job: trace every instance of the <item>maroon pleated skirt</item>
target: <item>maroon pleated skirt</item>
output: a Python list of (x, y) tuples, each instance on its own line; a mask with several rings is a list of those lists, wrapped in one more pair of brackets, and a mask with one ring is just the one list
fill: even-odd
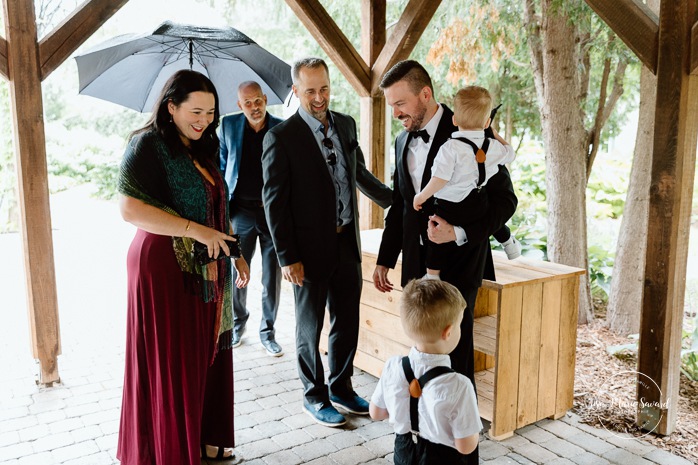
[(175, 258), (171, 237), (152, 234), (139, 229), (128, 252), (128, 306), (124, 385), (117, 458), (125, 465), (200, 465), (200, 444), (234, 447), (233, 411), (234, 407), (232, 350), (219, 351), (214, 361), (210, 363), (216, 342), (214, 332), (216, 310), (214, 302), (204, 303), (201, 297), (184, 292), (183, 274)]

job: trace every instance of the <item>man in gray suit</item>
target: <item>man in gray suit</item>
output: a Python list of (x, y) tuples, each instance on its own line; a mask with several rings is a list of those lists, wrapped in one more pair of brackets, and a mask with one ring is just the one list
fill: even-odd
[[(274, 325), (279, 307), (281, 272), (264, 212), (262, 201), (262, 186), (263, 182), (261, 157), (264, 137), (269, 129), (283, 120), (266, 113), (267, 97), (258, 83), (253, 81), (245, 81), (238, 86), (238, 106), (243, 112), (223, 117), (218, 130), (220, 142), (220, 166), (230, 191), (229, 208), (234, 232), (241, 235), (241, 252), (247, 263), (251, 264), (258, 239), (262, 256), (262, 282), (263, 286), (262, 305), (262, 318), (259, 331), (260, 339), (268, 354), (277, 357), (283, 354), (281, 346), (276, 342)], [(241, 344), (249, 314), (247, 306), (247, 288), (234, 289), (233, 296), (234, 326), (232, 340), (233, 347), (237, 347)], [(237, 275), (234, 270), (234, 281)]]
[[(296, 345), (299, 373), (304, 389), (303, 409), (319, 424), (335, 427), (347, 422), (334, 406), (354, 414), (368, 415), (368, 403), (356, 394), (352, 387), (353, 361), (357, 346), (359, 325), (359, 304), (362, 284), (357, 188), (383, 208), (390, 206), (392, 191), (366, 169), (363, 153), (358, 145), (355, 121), (349, 116), (329, 110), (330, 84), (327, 64), (319, 58), (306, 58), (293, 65), (293, 91), (300, 101), (299, 111), (269, 131), (264, 140), (263, 165), (264, 180), (263, 197), (265, 211), (284, 278), (294, 284), (296, 320)], [(329, 337), (328, 357), (330, 373), (327, 386), (318, 346), (327, 304), (331, 325)]]

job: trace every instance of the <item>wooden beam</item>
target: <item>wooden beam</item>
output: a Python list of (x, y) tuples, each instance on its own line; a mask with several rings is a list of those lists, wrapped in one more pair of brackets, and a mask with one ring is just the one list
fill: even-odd
[(9, 79), (8, 70), (7, 47), (7, 41), (2, 37), (0, 37), (0, 74), (4, 79)]
[(59, 380), (57, 358), (60, 353), (60, 338), (52, 235), (51, 228), (42, 95), (36, 25), (33, 1), (3, 0), (7, 50), (11, 106), (17, 165), (21, 226), (27, 283), (28, 307), (34, 357), (39, 359), (40, 367), (39, 382), (48, 385)]
[(691, 46), (690, 67), (689, 74), (698, 74), (698, 23), (693, 25), (691, 32)]
[(95, 32), (129, 0), (87, 0), (62, 22), (41, 40), (39, 44), (39, 60), (41, 68), (41, 80), (44, 80), (74, 52), (77, 48)]
[[(386, 157), (386, 142), (388, 138), (386, 122), (386, 105), (384, 96), (360, 97), (361, 122), (360, 143), (364, 151), (367, 168), (380, 180), (389, 185), (386, 175), (385, 161)], [(360, 229), (374, 229), (383, 227), (384, 210), (365, 196), (360, 196)]]
[(668, 436), (675, 428), (680, 375), (680, 356), (690, 216), (694, 178), (698, 129), (698, 76), (689, 75), (688, 65), (691, 52), (691, 29), (696, 20), (696, 2), (692, 0), (662, 0), (660, 10), (657, 73), (657, 89), (649, 211), (649, 218), (638, 366), (639, 376), (637, 389), (638, 409), (637, 423), (644, 429)]
[(646, 67), (656, 74), (657, 70), (658, 42), (658, 25), (659, 21), (656, 14), (644, 4), (637, 0), (586, 0), (587, 4), (602, 18), (638, 57)]
[(288, 5), (335, 64), (355, 90), (361, 96), (368, 96), (370, 83), (369, 74), (369, 67), (321, 4), (319, 0), (285, 0)]
[(386, 40), (386, 0), (362, 0), (361, 15), (361, 54), (366, 63), (373, 64), (379, 55), (385, 44)]
[(371, 68), (371, 95), (380, 93), (379, 84), (384, 74), (395, 64), (400, 61), (408, 58), (441, 3), (441, 0), (410, 0), (377, 59)]
[[(386, 105), (384, 95), (380, 94), (375, 96), (361, 97), (360, 106), (360, 144), (364, 151), (367, 168), (379, 179), (385, 182), (386, 129)], [(361, 21), (362, 30), (361, 43), (361, 53), (364, 60), (372, 66), (386, 42), (386, 0), (362, 0)], [(360, 229), (373, 229), (383, 227), (383, 209), (365, 196), (360, 196)]]

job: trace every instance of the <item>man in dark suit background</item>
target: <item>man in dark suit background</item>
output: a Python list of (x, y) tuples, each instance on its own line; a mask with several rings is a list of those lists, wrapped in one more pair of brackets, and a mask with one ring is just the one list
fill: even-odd
[[(383, 208), (390, 205), (392, 192), (366, 169), (363, 153), (358, 145), (355, 121), (349, 116), (329, 110), (330, 96), (330, 80), (326, 63), (318, 58), (306, 58), (293, 65), (293, 91), (300, 101), (300, 108), (293, 116), (271, 129), (264, 140), (263, 166), (264, 172), (263, 202), (284, 279), (294, 284), (296, 320), (296, 342), (299, 376), (304, 386), (303, 408), (316, 422), (328, 426), (341, 426), (346, 420), (334, 407), (359, 415), (368, 415), (368, 403), (356, 394), (352, 387), (353, 361), (357, 346), (359, 325), (359, 305), (362, 283), (360, 262), (361, 256), (356, 187)], [(318, 345), (327, 304), (331, 325), (329, 337), (328, 356), (330, 375), (326, 386)]]
[[(264, 137), (268, 130), (282, 121), (266, 112), (267, 98), (258, 82), (246, 81), (238, 85), (238, 106), (243, 112), (222, 117), (217, 133), (220, 140), (220, 168), (228, 185), (230, 194), (229, 209), (234, 232), (240, 235), (242, 255), (250, 266), (258, 239), (262, 256), (262, 316), (259, 332), (260, 340), (269, 355), (277, 357), (283, 355), (282, 347), (276, 342), (274, 326), (278, 311), (281, 286), (281, 272), (262, 205), (262, 190), (263, 182), (261, 157)], [(249, 314), (247, 306), (247, 288), (233, 290), (234, 324), (232, 346), (237, 347), (241, 344)], [(234, 269), (233, 283), (238, 275)]]
[[(491, 209), (482, 220), (465, 228), (454, 227), (438, 216), (429, 217), (413, 208), (413, 197), (429, 182), (433, 162), (440, 146), (458, 129), (453, 123), (453, 111), (436, 101), (431, 80), (426, 70), (417, 61), (407, 60), (398, 63), (385, 74), (380, 85), (395, 117), (400, 120), (404, 128), (395, 141), (395, 169), (393, 181), (394, 189), (392, 205), (385, 220), (385, 227), (373, 276), (374, 285), (380, 292), (388, 292), (393, 288), (388, 276), (388, 270), (395, 267), (398, 256), (402, 251), (402, 271), (401, 282), (404, 287), (409, 280), (420, 278), (425, 274), (425, 249), (419, 235), (428, 230), (430, 240), (439, 243), (455, 241), (459, 246), (447, 267), (442, 270), (441, 278), (457, 287), (468, 304), (461, 325), (461, 341), (450, 355), (452, 367), (469, 378), (474, 386), (473, 311), (478, 290), (484, 277), (494, 280), (494, 270), (488, 237), (499, 229), (515, 212), (517, 201), (508, 171), (504, 165), (486, 184)], [(478, 449), (468, 456), (469, 463), (478, 464)]]

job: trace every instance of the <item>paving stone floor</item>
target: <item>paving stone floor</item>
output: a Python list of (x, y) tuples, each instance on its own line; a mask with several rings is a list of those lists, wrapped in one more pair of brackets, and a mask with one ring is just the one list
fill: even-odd
[[(83, 465), (118, 464), (115, 458), (123, 371), (123, 347), (125, 331), (125, 254), (134, 230), (120, 221), (115, 203), (97, 201), (86, 196), (86, 189), (73, 189), (51, 197), (62, 345), (59, 363), (61, 382), (48, 389), (35, 384), (38, 366), (31, 357), (20, 237), (16, 234), (0, 235), (0, 296), (0, 465)], [(336, 430), (315, 424), (301, 409), (301, 388), (295, 365), (292, 289), (285, 282), (277, 328), (277, 339), (287, 353), (279, 358), (268, 357), (257, 339), (256, 327), (260, 314), (259, 261), (253, 261), (253, 281), (249, 294), (252, 313), (242, 345), (234, 351), (236, 403), (235, 410), (237, 453), (249, 465), (391, 464), (393, 434), (388, 423), (348, 415), (348, 425)], [(480, 444), (481, 463), (497, 465), (510, 464), (595, 465), (612, 464), (635, 465), (681, 465), (691, 463), (638, 440), (614, 435), (579, 423), (577, 415), (569, 414), (559, 421), (544, 420), (516, 431), (513, 437), (497, 443), (483, 435)], [(358, 393), (369, 398), (378, 380), (357, 369), (353, 380)]]

